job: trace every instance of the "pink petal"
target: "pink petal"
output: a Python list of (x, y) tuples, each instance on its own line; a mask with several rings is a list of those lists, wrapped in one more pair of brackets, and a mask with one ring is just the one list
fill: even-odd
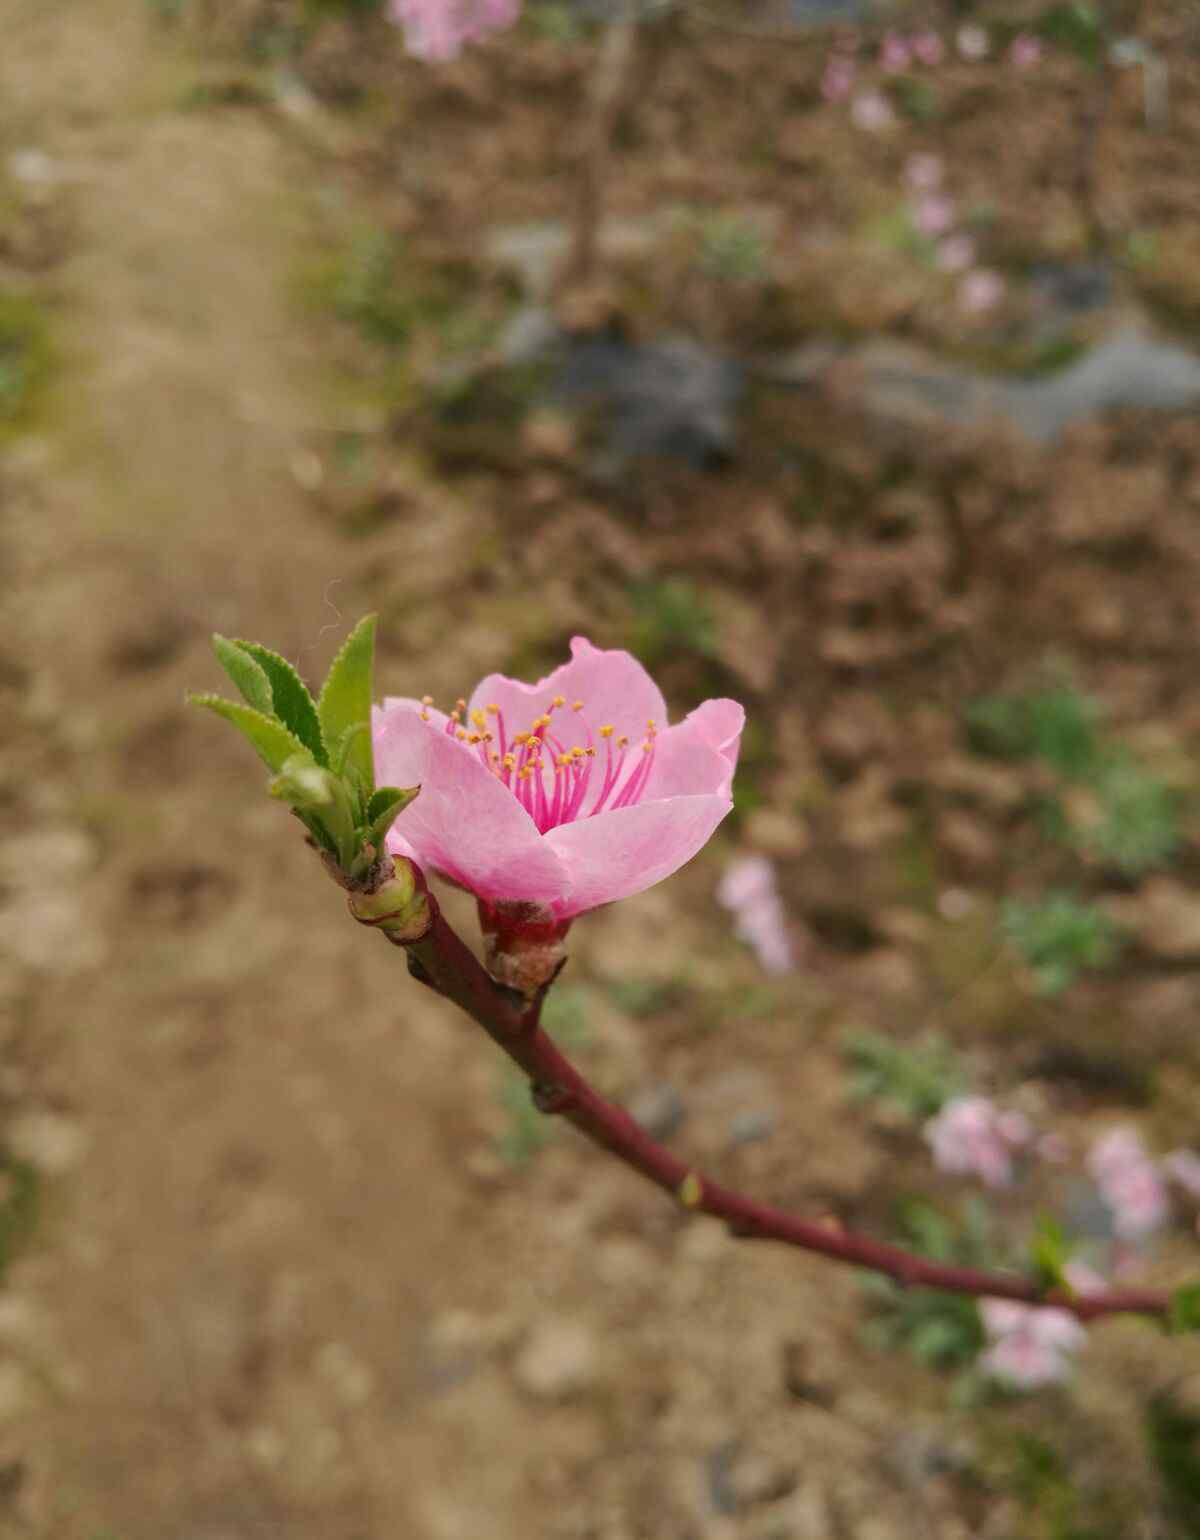
[(561, 859), (569, 876), (570, 890), (567, 902), (554, 904), (561, 919), (640, 892), (675, 872), (702, 848), (733, 805), (726, 794), (674, 796), (606, 812), (550, 830), (542, 839)]
[(654, 761), (643, 799), (648, 801), (679, 795), (719, 793), (728, 796), (737, 759), (744, 719), (744, 709), (733, 700), (715, 699), (704, 703), (681, 722), (659, 733), (655, 743)]
[(420, 707), (394, 701), (376, 716), (375, 749), (378, 783), (422, 787), (421, 793), (402, 815), (388, 838), (389, 850), (411, 856), (482, 897), (495, 900), (529, 900), (555, 906), (568, 895), (569, 880), (561, 858), (539, 834), (530, 816), (507, 788), (486, 769), (479, 757), (435, 724), (421, 721)]
[(584, 715), (595, 731), (602, 725), (612, 725), (618, 735), (627, 734), (635, 743), (645, 735), (647, 722), (652, 719), (661, 726), (666, 720), (666, 707), (658, 687), (642, 665), (626, 651), (597, 649), (583, 637), (572, 638), (572, 660), (533, 685), (495, 674), (484, 677), (468, 702), (471, 712), (495, 703), (504, 714), (509, 735), (527, 730), (532, 720), (545, 712), (555, 695), (566, 699), (565, 718), (571, 718), (570, 706), (577, 700), (584, 702)]

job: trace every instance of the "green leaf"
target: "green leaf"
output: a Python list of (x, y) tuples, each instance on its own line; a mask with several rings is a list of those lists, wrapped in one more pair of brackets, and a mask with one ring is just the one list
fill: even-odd
[(375, 783), (370, 722), (374, 641), (376, 617), (368, 614), (355, 626), (334, 660), (319, 696), (317, 710), (323, 739), (331, 763), (336, 769), (337, 751), (345, 739), (345, 769), (359, 780), (365, 795), (369, 795)]
[(209, 709), (228, 721), (246, 737), (270, 769), (278, 773), (292, 756), (299, 755), (310, 758), (309, 752), (283, 724), (251, 707), (209, 693), (192, 693), (187, 697), (190, 703)]
[(306, 822), (317, 822), (328, 836), (336, 850), (340, 865), (350, 871), (359, 850), (360, 842), (355, 826), (354, 795), (351, 787), (324, 767), (316, 765), (307, 750), (289, 757), (269, 787), (269, 794), (288, 803), (306, 816)]
[(212, 641), (215, 654), (232, 681), (252, 708), (269, 717), (275, 715), (272, 686), (268, 675), (258, 661), (245, 650), (245, 644), (227, 639), (219, 634), (214, 634)]
[(310, 751), (319, 764), (326, 765), (328, 760), (315, 704), (308, 689), (294, 668), (281, 656), (259, 643), (240, 641), (236, 643), (259, 664), (269, 680), (273, 698), (273, 712)]
[(419, 787), (405, 789), (385, 787), (377, 789), (370, 799), (367, 810), (368, 824), (365, 840), (379, 852), (386, 834), (398, 815), (412, 802), (419, 792)]
[(1070, 1257), (1070, 1248), (1062, 1225), (1055, 1217), (1044, 1214), (1036, 1218), (1031, 1247), (1031, 1259), (1036, 1278), (1041, 1285), (1047, 1289), (1070, 1287), (1063, 1270)]
[(1173, 1334), (1181, 1334), (1200, 1331), (1200, 1281), (1179, 1286), (1171, 1295), (1169, 1313), (1169, 1326)]

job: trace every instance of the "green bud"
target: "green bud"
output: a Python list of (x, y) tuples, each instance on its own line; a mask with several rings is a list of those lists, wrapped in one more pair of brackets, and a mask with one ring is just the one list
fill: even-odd
[(403, 943), (418, 940), (428, 931), (431, 917), (427, 895), (417, 884), (411, 863), (402, 857), (393, 857), (391, 875), (370, 893), (352, 892), (349, 898), (349, 907), (355, 919), (364, 924), (380, 929), (394, 942)]

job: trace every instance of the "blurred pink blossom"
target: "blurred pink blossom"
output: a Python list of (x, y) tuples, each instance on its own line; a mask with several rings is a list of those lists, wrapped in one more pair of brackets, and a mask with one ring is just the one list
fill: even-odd
[(1167, 1223), (1169, 1208), (1165, 1184), (1136, 1133), (1126, 1126), (1112, 1130), (1094, 1143), (1087, 1159), (1088, 1169), (1112, 1215), (1114, 1233), (1120, 1240), (1133, 1243), (1143, 1240)]
[(1070, 1312), (1054, 1308), (1030, 1306), (1013, 1301), (985, 1298), (980, 1303), (980, 1314), (991, 1345), (980, 1357), (979, 1366), (988, 1375), (1015, 1389), (1029, 1390), (1065, 1380), (1069, 1375), (1073, 1357), (1086, 1340), (1086, 1330)]
[(885, 34), (880, 48), (879, 61), (881, 68), (888, 73), (902, 73), (908, 69), (911, 61), (909, 46), (901, 36), (892, 29)]
[(1004, 292), (1004, 281), (996, 272), (986, 269), (975, 269), (964, 277), (959, 286), (958, 299), (959, 308), (969, 315), (980, 315), (994, 308), (1002, 299)]
[(1041, 62), (1043, 50), (1040, 41), (1030, 33), (1022, 33), (1013, 39), (1008, 51), (1008, 60), (1012, 68), (1021, 71), (1033, 69)]
[(877, 91), (860, 92), (854, 99), (851, 108), (851, 117), (856, 126), (872, 133), (888, 129), (895, 121), (895, 114), (887, 98)]
[(944, 163), (941, 156), (932, 152), (916, 152), (908, 157), (904, 165), (903, 176), (908, 187), (917, 192), (932, 192), (941, 186), (944, 173)]
[(958, 31), (956, 41), (958, 52), (963, 59), (972, 62), (979, 61), (986, 57), (990, 50), (990, 44), (987, 32), (983, 27), (976, 24), (964, 24)]
[(954, 222), (955, 210), (953, 202), (942, 194), (928, 194), (918, 201), (912, 212), (914, 226), (920, 233), (929, 237), (934, 237), (945, 233)]
[(1063, 1266), (1063, 1274), (1074, 1293), (1085, 1296), (1103, 1293), (1108, 1287), (1107, 1281), (1098, 1271), (1082, 1260), (1072, 1259)]
[(1188, 1194), (1193, 1199), (1200, 1200), (1200, 1154), (1190, 1149), (1176, 1149), (1163, 1158), (1162, 1167), (1167, 1176)]
[(831, 54), (827, 59), (822, 75), (820, 88), (822, 96), (827, 102), (838, 102), (846, 100), (852, 92), (856, 74), (856, 66), (853, 58)]
[(717, 890), (718, 901), (735, 915), (735, 933), (751, 947), (766, 972), (775, 975), (786, 973), (794, 966), (794, 952), (782, 903), (777, 890), (774, 867), (766, 857), (750, 856), (734, 861), (725, 871)]
[(950, 273), (963, 272), (974, 263), (976, 255), (975, 243), (969, 236), (962, 234), (949, 236), (938, 244), (935, 258), (937, 266), (942, 270)]
[(978, 1096), (952, 1098), (924, 1128), (924, 1137), (930, 1146), (935, 1164), (944, 1171), (977, 1176), (989, 1187), (1007, 1186), (1013, 1179), (1012, 1154), (1029, 1143), (1033, 1133), (1027, 1120), (1019, 1113), (1001, 1111), (988, 1099)]
[(909, 44), (912, 54), (923, 64), (934, 67), (941, 63), (945, 54), (945, 49), (941, 38), (935, 30), (927, 29), (911, 36)]
[(444, 61), (456, 58), (465, 43), (482, 41), (492, 34), (512, 26), (520, 15), (520, 0), (389, 0), (387, 18), (404, 31), (406, 49), (415, 56), (430, 61)]

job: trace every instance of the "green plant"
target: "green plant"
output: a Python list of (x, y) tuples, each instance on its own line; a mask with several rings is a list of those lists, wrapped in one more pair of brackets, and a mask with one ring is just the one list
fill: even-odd
[(1080, 1517), (1080, 1497), (1062, 1455), (1046, 1440), (1033, 1433), (1020, 1432), (1015, 1439), (1012, 1485), (1025, 1514), (1037, 1527), (1028, 1533), (1039, 1540), (1116, 1540), (1115, 1533), (1107, 1528), (1099, 1529)]
[(699, 222), (699, 266), (709, 277), (733, 284), (744, 284), (760, 281), (766, 274), (768, 267), (768, 241), (758, 223), (742, 215), (717, 212), (702, 217)]
[(30, 300), (20, 295), (0, 291), (0, 435), (8, 428), (16, 427), (25, 419), (39, 391), (49, 377), (51, 359), (48, 324), (44, 312)]
[(1031, 968), (1039, 993), (1054, 996), (1069, 987), (1082, 969), (1107, 967), (1117, 958), (1121, 941), (1116, 926), (1101, 909), (1068, 893), (1055, 891), (1039, 901), (1010, 900), (1004, 907), (1002, 920), (1005, 933)]
[(965, 719), (969, 743), (978, 752), (999, 758), (1039, 758), (1066, 779), (1077, 779), (1096, 769), (1102, 757), (1098, 729), (1103, 716), (1099, 702), (1066, 683), (1045, 689), (1021, 694), (980, 697), (968, 707)]
[[(556, 1124), (539, 1110), (532, 1099), (527, 1078), (511, 1066), (505, 1066), (495, 1093), (506, 1116), (505, 1126), (497, 1138), (497, 1150), (506, 1164), (518, 1169), (527, 1165), (553, 1138)], [(589, 1035), (587, 1016), (587, 990), (561, 986), (546, 997), (541, 1023), (554, 1039), (565, 1047), (576, 1049), (586, 1045)]]
[(715, 618), (710, 603), (689, 578), (670, 577), (663, 579), (651, 579), (632, 585), (630, 595), (634, 616), (629, 639), (630, 649), (652, 668), (674, 653), (711, 657), (717, 654), (717, 634)]
[(338, 315), (361, 331), (370, 340), (392, 347), (409, 339), (419, 305), (411, 293), (401, 292), (397, 278), (403, 253), (400, 243), (389, 231), (367, 226), (352, 238), (333, 264), (329, 279), (333, 307)]
[(1200, 1533), (1200, 1417), (1194, 1409), (1184, 1406), (1177, 1395), (1168, 1390), (1152, 1398), (1146, 1411), (1146, 1433), (1152, 1457), (1166, 1490), (1168, 1505), (1174, 1519), (1186, 1535)]
[[(868, 1327), (868, 1338), (881, 1346), (906, 1348), (926, 1366), (941, 1370), (964, 1370), (973, 1365), (987, 1339), (975, 1300), (924, 1289), (905, 1289), (891, 1280), (872, 1275), (863, 1277), (863, 1286), (878, 1312)], [(995, 1246), (990, 1215), (985, 1204), (977, 1198), (965, 1202), (957, 1220), (947, 1217), (924, 1199), (909, 1199), (898, 1208), (898, 1231), (903, 1243), (936, 1262), (984, 1267), (994, 1262)]]
[(843, 1038), (843, 1050), (852, 1067), (851, 1096), (858, 1101), (877, 1100), (893, 1105), (910, 1121), (923, 1122), (937, 1113), (946, 1102), (964, 1090), (964, 1079), (954, 1053), (940, 1036), (930, 1032), (912, 1044), (898, 1043), (882, 1034), (865, 1030), (853, 1030)]
[(25, 1245), (36, 1227), (40, 1204), (40, 1189), (38, 1173), (34, 1166), (0, 1149), (0, 1279), (4, 1276), (19, 1250)]
[(1173, 857), (1179, 842), (1175, 795), (1170, 787), (1127, 755), (1113, 755), (1097, 773), (1092, 783), (1100, 805), (1101, 817), (1082, 836), (1082, 844), (1126, 875), (1137, 876)]

